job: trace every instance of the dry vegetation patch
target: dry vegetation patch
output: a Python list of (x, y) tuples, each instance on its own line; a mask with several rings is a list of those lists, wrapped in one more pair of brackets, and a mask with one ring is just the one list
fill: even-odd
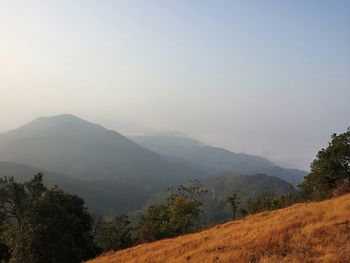
[(337, 198), (317, 203), (297, 204), (287, 208), (271, 212), (265, 212), (239, 220), (216, 226), (210, 229), (201, 232), (141, 245), (120, 251), (102, 255), (88, 263), (104, 263), (131, 262), (135, 263), (148, 262), (264, 262), (350, 262), (350, 193)]

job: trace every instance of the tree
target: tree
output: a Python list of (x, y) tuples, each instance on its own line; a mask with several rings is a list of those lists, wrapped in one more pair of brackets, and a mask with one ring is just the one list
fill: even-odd
[(168, 205), (151, 205), (142, 216), (136, 232), (136, 237), (137, 241), (141, 243), (145, 242), (149, 242), (169, 237), (173, 236), (172, 230), (170, 226), (170, 216), (168, 212)]
[(289, 206), (298, 202), (302, 200), (300, 194), (294, 191), (292, 191), (286, 195), (282, 195), (274, 197), (266, 193), (264, 193), (255, 198), (256, 199), (248, 198), (246, 200), (246, 204), (245, 209), (241, 209), (241, 211), (240, 211), (242, 215), (250, 215), (263, 211), (269, 211), (283, 208)]
[(300, 185), (300, 189), (303, 195), (310, 199), (320, 200), (331, 197), (333, 191), (339, 187), (344, 187), (346, 184), (348, 191), (350, 186), (350, 128), (347, 131), (338, 135), (334, 133), (331, 137), (331, 141), (326, 149), (321, 149), (318, 153), (315, 160), (311, 163), (311, 171), (305, 178), (304, 182)]
[(268, 210), (272, 210), (272, 199), (268, 194), (264, 193), (260, 195), (257, 198), (253, 199), (249, 197), (246, 200), (246, 207), (244, 211), (245, 216), (247, 214), (251, 215), (262, 211)]
[(168, 196), (166, 204), (156, 205), (150, 206), (142, 216), (136, 232), (136, 235), (139, 242), (145, 242), (158, 240), (164, 238), (172, 237), (193, 231), (195, 226), (195, 220), (198, 219), (201, 212), (200, 208), (202, 204), (200, 201), (201, 196), (208, 191), (202, 188), (201, 182), (196, 180), (197, 181), (191, 181), (189, 185), (185, 186), (181, 185), (176, 188), (170, 188), (170, 195)]
[(3, 235), (6, 245), (9, 247), (11, 254), (10, 262), (16, 263), (19, 262), (37, 263), (46, 262), (62, 262), (73, 263), (81, 261), (95, 255), (96, 249), (93, 240), (91, 231), (92, 227), (92, 219), (84, 206), (84, 201), (80, 198), (76, 196), (68, 194), (56, 187), (48, 189), (42, 184), (42, 174), (38, 174), (30, 181), (22, 184), (17, 182), (12, 178), (8, 179), (5, 178), (0, 181), (0, 209), (6, 217), (6, 228)]
[(116, 215), (101, 222), (101, 225), (97, 228), (96, 240), (99, 247), (103, 249), (103, 251), (117, 250), (122, 249), (128, 247), (132, 244), (131, 235), (130, 221), (126, 215)]
[(4, 243), (2, 239), (4, 230), (5, 230), (5, 215), (0, 213), (0, 262), (6, 262), (8, 261), (10, 256), (8, 248)]
[(228, 198), (228, 203), (230, 207), (232, 215), (232, 219), (235, 219), (236, 218), (236, 214), (238, 207), (238, 206), (240, 202), (239, 203), (239, 198), (236, 192), (232, 192), (232, 193)]
[(177, 187), (172, 187), (167, 190), (173, 195), (180, 195), (192, 201), (199, 202), (200, 204), (200, 198), (201, 200), (202, 196), (208, 193), (208, 190), (204, 188), (203, 183), (199, 180), (190, 180), (187, 185), (181, 185)]
[(201, 213), (200, 208), (201, 203), (194, 200), (189, 199), (184, 196), (178, 195), (173, 195), (169, 197), (168, 211), (170, 215), (169, 224), (172, 230), (173, 236), (180, 235), (192, 231), (194, 224), (194, 220), (199, 217), (200, 213)]
[(30, 216), (31, 208), (44, 189), (42, 182), (42, 175), (40, 172), (29, 182), (23, 184), (15, 181), (14, 178), (0, 178), (0, 212), (4, 217), (6, 221), (5, 230), (2, 236), (11, 253), (11, 257), (10, 262), (35, 262), (30, 251), (31, 242), (30, 235), (34, 228), (28, 224), (28, 219)]

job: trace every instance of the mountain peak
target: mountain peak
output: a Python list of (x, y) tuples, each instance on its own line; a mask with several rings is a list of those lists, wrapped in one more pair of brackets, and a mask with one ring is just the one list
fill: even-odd
[(59, 114), (61, 115), (47, 116), (43, 116), (39, 117), (30, 123), (47, 122), (65, 122), (72, 121), (89, 122), (87, 121), (82, 119), (74, 115), (70, 114)]
[(101, 126), (87, 121), (71, 114), (60, 114), (62, 115), (49, 116), (45, 116), (39, 117), (28, 123), (16, 129), (11, 131), (11, 133), (34, 132), (43, 131), (49, 129), (63, 127), (76, 127), (91, 126), (103, 128)]
[(130, 184), (140, 184), (151, 187), (167, 187), (173, 183), (181, 183), (203, 173), (185, 165), (178, 166), (164, 159), (160, 155), (142, 147), (115, 131), (107, 129), (99, 125), (84, 120), (69, 114), (64, 114), (50, 117), (41, 117), (19, 128), (0, 136), (0, 160), (25, 164), (68, 175), (76, 178), (101, 179), (115, 179)]

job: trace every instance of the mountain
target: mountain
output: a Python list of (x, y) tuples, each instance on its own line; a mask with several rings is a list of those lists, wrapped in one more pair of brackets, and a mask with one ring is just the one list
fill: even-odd
[(265, 195), (272, 197), (276, 197), (292, 193), (296, 193), (295, 187), (291, 184), (279, 178), (262, 174), (257, 174), (248, 176), (246, 175), (226, 174), (224, 175), (210, 178), (204, 182), (204, 187), (209, 190), (209, 196), (203, 203), (205, 204), (203, 208), (204, 214), (202, 221), (203, 224), (212, 224), (229, 220), (231, 216), (231, 211), (228, 205), (227, 200), (228, 196), (233, 192), (237, 193), (239, 200), (239, 207), (238, 211), (246, 206), (246, 200), (250, 198), (254, 199), (260, 196)]
[(96, 213), (106, 215), (116, 213), (126, 213), (131, 211), (140, 209), (144, 205), (146, 200), (152, 192), (151, 191), (140, 186), (135, 185), (121, 184), (117, 181), (108, 179), (104, 180), (95, 180), (87, 181), (69, 177), (58, 173), (52, 172), (26, 165), (13, 163), (1, 162), (0, 160), (0, 177), (13, 177), (20, 182), (24, 182), (32, 179), (34, 175), (41, 171), (44, 174), (43, 179), (44, 183), (47, 187), (58, 186), (66, 192), (77, 195), (85, 200), (86, 205), (92, 213)]
[(229, 172), (246, 175), (261, 173), (281, 178), (295, 185), (303, 181), (304, 176), (308, 173), (295, 169), (287, 169), (277, 166), (272, 162), (264, 158), (256, 156), (239, 153), (235, 153), (222, 148), (205, 145), (195, 140), (182, 136), (175, 136), (160, 134), (148, 136), (142, 135), (128, 137), (132, 140), (143, 147), (165, 156), (169, 156), (178, 158), (193, 166), (197, 167), (212, 174), (220, 175), (224, 173)]
[[(154, 140), (163, 150), (157, 153), (145, 148), (116, 132), (70, 115), (61, 115), (52, 117), (41, 117), (19, 128), (0, 135), (0, 176), (7, 175), (12, 175), (19, 180), (28, 180), (39, 171), (43, 171), (45, 183), (49, 185), (58, 185), (66, 191), (80, 196), (86, 200), (87, 205), (91, 211), (105, 214), (109, 214), (114, 212), (125, 213), (141, 209), (152, 196), (162, 195), (162, 190), (170, 186), (186, 183), (189, 179), (199, 179), (205, 182), (209, 188), (217, 194), (217, 198), (207, 202), (211, 204), (212, 214), (207, 218), (209, 222), (218, 221), (226, 218), (228, 214), (224, 199), (229, 191), (238, 189), (253, 195), (255, 190), (259, 193), (266, 192), (272, 193), (271, 187), (276, 184), (281, 193), (285, 193), (287, 188), (283, 183), (276, 182), (277, 178), (269, 179), (261, 175), (257, 177), (221, 176), (224, 172), (232, 170), (236, 167), (246, 168), (250, 171), (264, 171), (264, 169), (275, 169), (274, 173), (285, 176), (289, 171), (275, 166), (269, 161), (259, 157), (232, 153), (223, 149), (202, 145), (196, 141), (178, 136), (161, 135), (159, 140)], [(214, 179), (207, 179), (214, 175), (218, 176)], [(168, 154), (169, 149), (174, 152)]]
[(109, 130), (99, 125), (83, 120), (71, 115), (60, 115), (52, 117), (41, 117), (24, 126), (4, 134), (0, 135), (0, 161), (20, 163), (63, 174), (72, 177), (87, 180), (115, 180), (120, 184), (141, 186), (147, 189), (161, 189), (167, 186), (181, 183), (192, 178), (200, 178), (204, 171), (200, 171), (189, 165), (180, 163), (164, 158), (160, 155), (142, 147), (115, 131)]
[(350, 262), (350, 240), (349, 233), (350, 225), (349, 221), (350, 215), (350, 194), (341, 197), (317, 203), (303, 204), (297, 204), (287, 208), (270, 212), (264, 212), (238, 220), (217, 226), (201, 232), (144, 244), (120, 251), (107, 253), (87, 263), (102, 263), (107, 262), (111, 263), (126, 262), (180, 262), (269, 262), (273, 263), (282, 262)]
[[(231, 218), (231, 212), (227, 200), (228, 196), (234, 192), (238, 193), (239, 203), (239, 207), (238, 211), (246, 206), (246, 199), (250, 198), (254, 199), (259, 196), (264, 195), (271, 197), (277, 197), (282, 195), (286, 195), (290, 193), (296, 193), (296, 189), (289, 183), (279, 178), (262, 174), (258, 174), (249, 176), (245, 175), (239, 175), (231, 173), (209, 178), (203, 181), (202, 180), (203, 188), (209, 191), (201, 200), (203, 205), (202, 208), (203, 213), (201, 216), (201, 224), (206, 225), (211, 225), (215, 223), (226, 221)], [(148, 201), (146, 207), (150, 205), (164, 202), (169, 193), (164, 191), (153, 195)]]

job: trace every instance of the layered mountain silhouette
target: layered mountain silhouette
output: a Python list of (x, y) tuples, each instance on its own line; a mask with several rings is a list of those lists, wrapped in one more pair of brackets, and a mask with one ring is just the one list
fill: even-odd
[[(215, 192), (225, 195), (228, 190), (234, 190), (234, 185), (243, 188), (245, 192), (254, 192), (249, 185), (256, 189), (257, 193), (271, 192), (269, 187), (275, 185), (277, 190), (285, 194), (288, 184), (274, 177), (269, 178), (269, 183), (264, 183), (267, 179), (262, 175), (249, 178), (236, 175), (224, 181), (223, 173), (249, 174), (264, 173), (278, 177), (293, 183), (301, 180), (305, 173), (304, 171), (284, 169), (261, 157), (234, 153), (220, 148), (204, 145), (196, 141), (177, 134), (171, 134), (152, 136), (139, 136), (129, 139), (117, 132), (89, 122), (71, 115), (60, 115), (52, 117), (41, 117), (23, 126), (0, 135), (0, 176), (13, 176), (19, 181), (29, 180), (35, 174), (40, 171), (44, 172), (44, 183), (49, 186), (58, 185), (66, 191), (80, 196), (85, 199), (90, 209), (103, 214), (131, 212), (143, 208), (150, 196), (161, 192), (168, 187), (183, 184), (192, 179), (200, 179)], [(221, 185), (231, 186), (223, 189)], [(217, 201), (222, 204), (221, 197)]]
[(228, 172), (244, 175), (251, 175), (261, 173), (277, 177), (296, 185), (303, 181), (304, 176), (308, 173), (304, 171), (295, 169), (286, 169), (278, 166), (272, 162), (264, 158), (256, 156), (239, 153), (235, 153), (222, 148), (205, 145), (195, 140), (182, 136), (176, 136), (160, 134), (155, 135), (149, 135), (132, 136), (129, 138), (142, 146), (150, 150), (165, 156), (178, 158), (187, 163), (211, 174), (221, 175)]
[(109, 130), (71, 115), (61, 115), (53, 117), (41, 117), (28, 124), (0, 136), (0, 161), (20, 163), (86, 180), (104, 179), (113, 179), (122, 184), (133, 184), (147, 188), (161, 188), (182, 182), (192, 178), (199, 178), (205, 173), (185, 164), (173, 163), (160, 155), (138, 145), (115, 131)]

